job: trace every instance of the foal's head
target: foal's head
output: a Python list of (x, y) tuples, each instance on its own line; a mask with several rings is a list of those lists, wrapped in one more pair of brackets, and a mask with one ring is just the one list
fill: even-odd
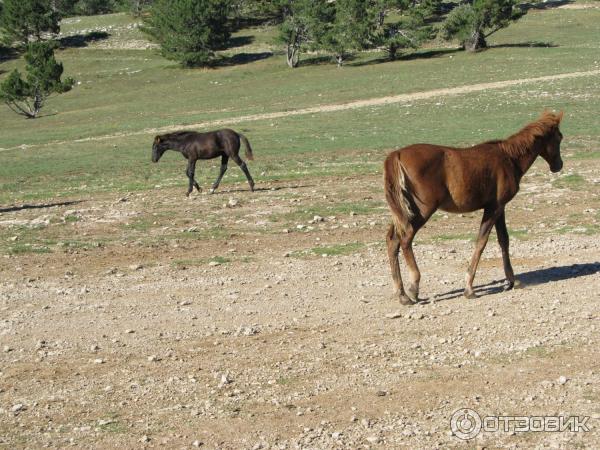
[(153, 143), (152, 152), (152, 161), (155, 163), (159, 161), (163, 154), (169, 147), (169, 145), (164, 136), (156, 136)]
[(542, 149), (539, 155), (546, 160), (548, 163), (552, 172), (557, 172), (561, 170), (563, 166), (563, 163), (560, 152), (560, 146), (563, 136), (559, 128), (560, 123), (563, 117), (563, 112), (558, 113), (560, 114), (546, 113), (543, 119), (547, 119), (551, 122), (546, 135), (545, 133)]

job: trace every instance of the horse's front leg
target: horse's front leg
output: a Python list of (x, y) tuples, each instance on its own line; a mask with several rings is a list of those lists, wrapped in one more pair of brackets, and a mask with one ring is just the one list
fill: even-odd
[(492, 228), (502, 210), (492, 209), (485, 208), (474, 252), (466, 275), (466, 287), (464, 293), (465, 297), (470, 298), (476, 298), (473, 288), (473, 283), (475, 275), (481, 256), (486, 245)]
[(195, 185), (199, 192), (200, 191), (200, 187), (199, 186), (196, 182), (194, 178), (195, 174), (195, 170), (196, 160), (190, 158), (188, 161), (188, 167), (187, 165), (186, 175), (188, 176), (189, 182), (188, 190), (186, 196), (190, 197), (189, 196), (193, 190), (193, 189)]
[(500, 246), (503, 260), (503, 265), (507, 283), (506, 282), (505, 290), (511, 290), (515, 285), (516, 281), (509, 255), (509, 236), (505, 221), (505, 214), (504, 210), (496, 222), (495, 225), (499, 246)]

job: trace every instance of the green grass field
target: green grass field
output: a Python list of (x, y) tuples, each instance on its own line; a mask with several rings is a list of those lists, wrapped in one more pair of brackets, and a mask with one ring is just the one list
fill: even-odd
[[(311, 63), (318, 55), (303, 55), (304, 64), (296, 70), (288, 69), (278, 48), (271, 45), (274, 29), (259, 27), (238, 31), (235, 38), (244, 45), (226, 51), (255, 61), (212, 69), (185, 70), (159, 56), (156, 50), (123, 48), (125, 43), (143, 41), (141, 31), (131, 26), (136, 21), (123, 14), (69, 19), (63, 26), (63, 33), (74, 34), (106, 29), (110, 36), (82, 48), (70, 48), (57, 52), (67, 74), (79, 82), (71, 92), (51, 99), (39, 120), (26, 120), (0, 106), (0, 205), (57, 198), (79, 198), (102, 192), (121, 192), (184, 184), (184, 164), (177, 154), (167, 154), (158, 166), (150, 163), (150, 145), (155, 127), (180, 126), (265, 112), (276, 112), (392, 95), (490, 82), (600, 69), (600, 40), (598, 36), (600, 9), (575, 10), (551, 9), (530, 12), (523, 20), (493, 36), (490, 50), (474, 55), (445, 48), (423, 50), (396, 62), (384, 62), (380, 53), (362, 53), (341, 70), (321, 60)], [(233, 124), (251, 139), (257, 159), (251, 167), (258, 180), (286, 179), (379, 172), (385, 150), (419, 141), (464, 145), (512, 133), (546, 108), (566, 110), (564, 125), (566, 158), (598, 158), (600, 138), (597, 120), (600, 110), (600, 75), (550, 82), (524, 84), (509, 88), (390, 105)], [(213, 180), (218, 162), (200, 164), (197, 177), (203, 185)], [(22, 65), (20, 60), (1, 62), (0, 75)], [(243, 181), (241, 171), (230, 169), (224, 183)]]

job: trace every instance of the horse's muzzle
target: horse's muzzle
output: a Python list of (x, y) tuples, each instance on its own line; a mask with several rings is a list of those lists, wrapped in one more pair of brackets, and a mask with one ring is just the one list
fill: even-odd
[(552, 173), (555, 173), (561, 171), (563, 167), (563, 162), (564, 161), (560, 160), (559, 161), (553, 164), (550, 168)]

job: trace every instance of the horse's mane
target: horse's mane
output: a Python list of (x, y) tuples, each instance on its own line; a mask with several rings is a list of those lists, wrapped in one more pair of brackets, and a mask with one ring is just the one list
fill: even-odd
[(532, 149), (534, 142), (536, 138), (545, 136), (554, 131), (555, 128), (559, 126), (563, 116), (563, 112), (556, 114), (546, 110), (538, 120), (527, 125), (518, 132), (504, 140), (498, 141), (490, 141), (490, 143), (498, 143), (501, 149), (511, 156), (515, 157), (524, 155)]
[(164, 139), (172, 139), (177, 141), (185, 139), (191, 135), (196, 135), (197, 133), (193, 131), (188, 130), (184, 130), (182, 131), (178, 131), (161, 135), (160, 137)]

